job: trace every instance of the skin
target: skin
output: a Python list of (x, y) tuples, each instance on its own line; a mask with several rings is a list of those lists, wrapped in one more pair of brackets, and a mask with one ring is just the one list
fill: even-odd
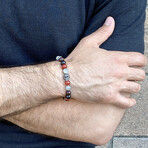
[[(134, 68), (131, 66), (138, 67), (142, 67), (146, 65), (146, 57), (140, 53), (133, 52), (108, 51), (97, 47), (109, 38), (112, 33), (114, 29), (115, 23), (113, 18), (109, 17), (107, 22), (102, 27), (92, 34), (87, 37), (83, 38), (78, 45), (73, 51), (66, 59), (69, 69), (71, 76), (72, 98), (85, 102), (108, 103), (113, 104), (119, 106), (123, 108), (127, 108), (132, 106), (136, 103), (134, 99), (128, 98), (120, 94), (121, 91), (128, 93), (132, 93), (139, 92), (140, 88), (140, 84), (132, 81), (137, 81), (145, 79), (145, 71), (138, 68)], [(49, 101), (49, 100), (61, 97), (65, 95), (64, 92), (65, 92), (63, 76), (60, 66), (58, 62), (54, 61), (43, 64), (30, 66), (26, 66), (10, 68), (0, 69), (1, 84), (0, 95), (0, 117), (2, 117), (23, 111)]]
[(7, 117), (5, 119), (27, 130), (37, 133), (45, 135), (51, 136), (68, 140), (86, 142), (98, 145), (103, 145), (105, 144), (111, 139), (125, 112), (125, 109), (123, 109), (114, 105), (108, 104), (92, 103), (88, 103), (80, 102), (76, 100), (72, 99), (71, 101), (67, 102), (66, 102), (59, 98), (60, 99), (56, 99), (52, 100), (46, 104), (36, 107), (21, 113), (21, 114), (13, 116)]
[(0, 117), (9, 116), (7, 115), (17, 114), (28, 109), (39, 105), (47, 102), (54, 98), (54, 99), (57, 98), (61, 97), (65, 95), (64, 81), (62, 75), (61, 66), (60, 68), (59, 62), (51, 62), (47, 63), (43, 63), (45, 64), (27, 66), (17, 67), (10, 68), (0, 69), (1, 86), (0, 93)]
[(139, 92), (140, 86), (136, 81), (141, 81), (145, 78), (145, 74), (144, 70), (138, 68), (146, 65), (146, 60), (145, 56), (140, 53), (136, 52), (109, 51), (99, 48), (98, 47), (106, 41), (112, 33), (114, 29), (115, 25), (113, 18), (109, 17), (109, 22), (106, 23), (100, 28), (95, 32), (88, 36), (82, 39), (71, 54), (66, 59), (68, 63), (71, 76), (72, 92), (72, 97), (79, 100), (87, 102), (98, 102), (109, 103), (125, 108), (131, 107), (135, 104), (135, 100), (124, 96), (120, 92), (122, 91), (128, 93), (132, 93)]
[[(77, 47), (74, 50), (66, 59), (69, 66), (69, 70), (71, 74), (72, 96), (74, 99), (68, 102), (65, 102), (61, 99), (51, 99), (51, 101), (21, 113), (13, 116), (5, 117), (5, 119), (17, 125), (30, 131), (42, 134), (56, 137), (69, 140), (80, 141), (92, 143), (97, 145), (101, 145), (107, 143), (113, 135), (125, 112), (125, 108), (133, 106), (136, 103), (134, 99), (130, 99), (130, 94), (140, 91), (140, 85), (134, 81), (140, 81), (144, 79), (145, 75), (144, 71), (138, 68), (145, 66), (146, 62), (146, 58), (142, 54), (133, 52), (126, 53), (126, 52), (111, 51), (107, 51), (103, 49), (96, 47), (100, 45), (110, 36), (113, 31), (114, 27), (114, 21), (111, 17), (112, 20), (110, 24), (106, 24), (95, 32), (89, 36), (81, 40)], [(122, 69), (122, 68), (124, 68), (124, 74)], [(92, 68), (89, 70), (90, 66)]]

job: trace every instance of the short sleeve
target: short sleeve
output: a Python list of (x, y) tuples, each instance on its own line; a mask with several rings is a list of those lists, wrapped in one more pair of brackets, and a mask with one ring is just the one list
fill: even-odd
[(115, 19), (116, 25), (114, 32), (110, 38), (103, 44), (102, 43), (101, 48), (103, 48), (109, 50), (132, 51), (143, 53), (144, 53), (144, 26), (147, 0), (104, 0), (101, 4), (101, 0), (96, 1), (96, 5), (91, 20), (88, 22), (85, 30), (83, 36), (86, 36), (90, 34), (96, 30), (100, 27), (101, 27), (105, 20), (108, 16), (112, 16)]

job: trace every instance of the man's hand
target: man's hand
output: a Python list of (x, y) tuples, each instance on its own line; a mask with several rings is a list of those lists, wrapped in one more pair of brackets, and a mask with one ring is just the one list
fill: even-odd
[(135, 93), (140, 91), (140, 85), (134, 81), (140, 81), (144, 80), (145, 76), (145, 72), (137, 67), (142, 67), (146, 65), (146, 60), (145, 56), (140, 53), (136, 52), (107, 51), (98, 47), (107, 40), (112, 33), (114, 29), (115, 23), (113, 18), (110, 16), (102, 27), (92, 34), (82, 39), (73, 51), (66, 59), (68, 64), (71, 77), (72, 94), (72, 98), (87, 102), (97, 102), (110, 103), (121, 107), (126, 108), (130, 107), (136, 104), (135, 99), (131, 99), (122, 95), (121, 92), (130, 93)]

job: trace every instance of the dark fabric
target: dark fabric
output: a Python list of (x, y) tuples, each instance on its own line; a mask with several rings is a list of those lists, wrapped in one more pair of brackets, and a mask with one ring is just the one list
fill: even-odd
[[(79, 42), (81, 38), (93, 32), (102, 25), (107, 16), (114, 16), (116, 23), (116, 28), (112, 36), (101, 47), (108, 50), (135, 51), (143, 53), (144, 51), (144, 28), (145, 14), (146, 0), (74, 0), (43, 0), (45, 1), (37, 0), (0, 0), (0, 67), (9, 67), (42, 63), (54, 60), (57, 55), (61, 55), (65, 57), (70, 53)], [(94, 145), (78, 142), (68, 141), (32, 133), (3, 120), (0, 123), (0, 148), (40, 148), (73, 147), (77, 148), (82, 147), (94, 147)]]

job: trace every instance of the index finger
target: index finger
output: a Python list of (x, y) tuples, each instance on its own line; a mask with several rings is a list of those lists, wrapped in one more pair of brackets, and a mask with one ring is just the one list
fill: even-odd
[(135, 66), (142, 67), (146, 66), (147, 62), (147, 60), (146, 56), (145, 56), (142, 54), (138, 52), (126, 52), (125, 54), (124, 52), (124, 56), (129, 67), (130, 66)]

